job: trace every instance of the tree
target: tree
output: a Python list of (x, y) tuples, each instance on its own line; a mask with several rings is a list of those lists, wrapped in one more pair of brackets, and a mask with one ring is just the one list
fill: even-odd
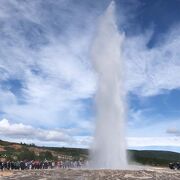
[(32, 160), (36, 159), (36, 155), (35, 155), (34, 151), (31, 151), (27, 149), (26, 150), (19, 153), (18, 155), (18, 159), (21, 160)]
[(39, 157), (39, 159), (43, 160), (47, 159), (45, 160), (50, 160), (54, 159), (54, 158), (51, 152), (50, 151), (46, 151), (44, 152), (40, 152)]

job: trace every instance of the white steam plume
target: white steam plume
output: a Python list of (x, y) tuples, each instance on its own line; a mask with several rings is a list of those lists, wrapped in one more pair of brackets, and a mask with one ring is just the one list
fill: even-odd
[(126, 152), (125, 133), (125, 128), (124, 124), (125, 118), (125, 106), (124, 99), (125, 95), (124, 91), (123, 74), (123, 62), (121, 53), (122, 45), (124, 37), (122, 33), (120, 35), (115, 21), (115, 6), (114, 2), (112, 2), (105, 13), (100, 19), (95, 38), (92, 47), (92, 58), (95, 69), (98, 75), (98, 88), (96, 96), (97, 114), (97, 118), (95, 134), (94, 142), (91, 155), (91, 161), (93, 168), (105, 168), (116, 169), (125, 168), (127, 164)]

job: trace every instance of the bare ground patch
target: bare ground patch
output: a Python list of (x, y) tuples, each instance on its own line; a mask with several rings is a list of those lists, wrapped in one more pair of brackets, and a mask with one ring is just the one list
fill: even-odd
[(1, 172), (1, 177), (0, 179), (5, 179), (10, 180), (14, 179), (23, 180), (23, 179), (28, 180), (49, 180), (53, 179), (68, 180), (119, 180), (117, 179), (124, 180), (134, 180), (138, 179), (143, 180), (179, 180), (180, 178), (180, 171), (168, 170), (170, 169), (164, 168), (146, 168), (148, 169), (136, 170), (98, 170), (78, 169), (68, 169), (38, 170), (13, 171), (5, 172)]

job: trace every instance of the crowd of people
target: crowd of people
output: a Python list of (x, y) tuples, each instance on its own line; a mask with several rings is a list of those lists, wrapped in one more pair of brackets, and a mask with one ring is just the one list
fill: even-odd
[(64, 161), (56, 161), (58, 162), (53, 161), (49, 161), (45, 160), (46, 161), (31, 160), (33, 161), (9, 161), (1, 162), (0, 160), (0, 168), (2, 171), (5, 170), (15, 170), (38, 169), (46, 169), (63, 168), (80, 168), (86, 164), (88, 162), (80, 161), (72, 161), (68, 160)]

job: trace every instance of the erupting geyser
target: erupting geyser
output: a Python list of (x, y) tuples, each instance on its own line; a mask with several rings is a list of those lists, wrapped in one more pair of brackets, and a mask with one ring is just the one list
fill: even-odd
[(127, 165), (126, 151), (125, 132), (124, 122), (125, 120), (125, 107), (124, 100), (123, 75), (122, 71), (123, 69), (122, 54), (121, 56), (122, 43), (124, 38), (123, 34), (120, 34), (117, 27), (115, 19), (115, 6), (114, 2), (112, 2), (105, 13), (100, 19), (95, 38), (94, 39), (92, 47), (92, 56), (93, 64), (98, 75), (98, 88), (96, 96), (96, 101), (97, 117), (95, 134), (94, 141), (92, 149), (91, 158), (91, 164), (93, 168), (99, 168), (120, 169), (125, 168)]

